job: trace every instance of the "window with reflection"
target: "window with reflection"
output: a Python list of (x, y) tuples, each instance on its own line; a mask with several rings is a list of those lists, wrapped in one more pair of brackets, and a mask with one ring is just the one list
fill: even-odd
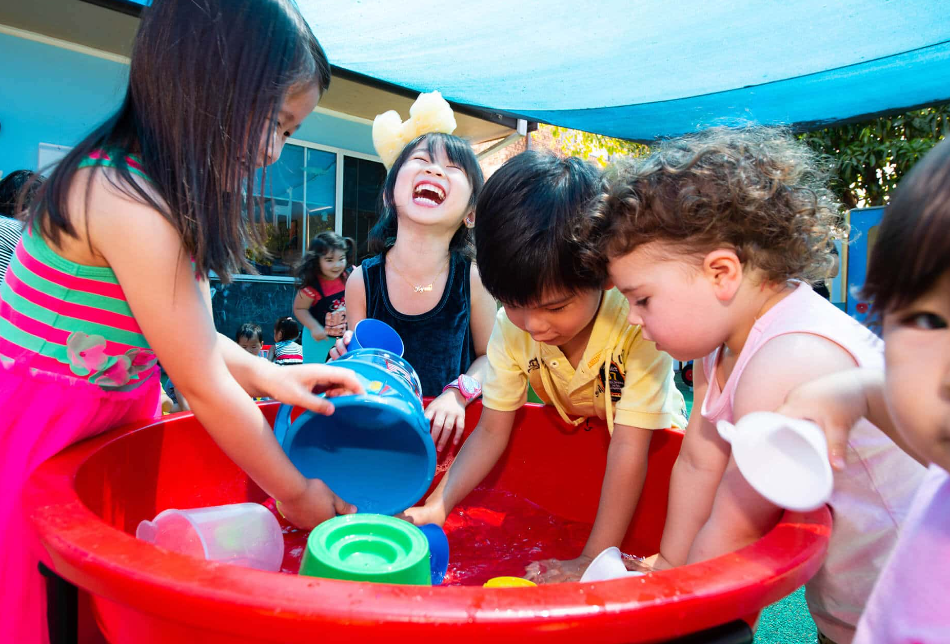
[(343, 235), (355, 239), (357, 250), (357, 263), (369, 255), (367, 248), (368, 233), (377, 220), (378, 216), (377, 206), (386, 176), (385, 167), (379, 162), (347, 156), (344, 159), (343, 188)]

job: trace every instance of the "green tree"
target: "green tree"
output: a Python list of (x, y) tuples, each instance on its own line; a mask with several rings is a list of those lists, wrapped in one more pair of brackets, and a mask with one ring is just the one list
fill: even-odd
[(893, 116), (875, 118), (868, 121), (832, 127), (800, 135), (801, 139), (818, 152), (832, 158), (834, 165), (832, 188), (847, 207), (884, 205), (902, 177), (938, 142), (950, 132), (950, 105), (943, 105)]
[(639, 143), (571, 129), (542, 124), (538, 126), (542, 137), (546, 134), (550, 134), (551, 140), (550, 146), (560, 153), (566, 156), (574, 156), (587, 160), (594, 161), (603, 167), (609, 162), (611, 158), (618, 155), (636, 157), (644, 156), (649, 153), (649, 147)]

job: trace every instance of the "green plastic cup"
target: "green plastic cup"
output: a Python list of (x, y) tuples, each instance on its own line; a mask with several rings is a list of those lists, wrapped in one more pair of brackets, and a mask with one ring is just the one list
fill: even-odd
[(414, 585), (431, 585), (428, 541), (420, 529), (406, 521), (388, 516), (372, 514), (355, 514), (335, 517), (321, 524), (311, 532), (298, 574), (309, 576), (343, 580)]

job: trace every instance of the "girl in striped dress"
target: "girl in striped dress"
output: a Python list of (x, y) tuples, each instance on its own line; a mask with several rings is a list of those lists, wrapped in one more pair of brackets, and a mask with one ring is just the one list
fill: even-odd
[(312, 110), (329, 82), (330, 67), (318, 42), (290, 0), (164, 0), (145, 10), (134, 45), (127, 94), (117, 113), (77, 145), (38, 192), (0, 292), (0, 462), (5, 497), (0, 510), (0, 641), (30, 644), (46, 640), (44, 593), (36, 563), (45, 556), (32, 534), (19, 496), (24, 482), (38, 464), (71, 444), (126, 423), (146, 421), (159, 416), (159, 359), (199, 420), (219, 445), (266, 492), (278, 500), (287, 519), (306, 529), (336, 514), (355, 511), (318, 480), (305, 478), (287, 459), (250, 396), (266, 396), (330, 414), (333, 403), (312, 393), (317, 386), (335, 393), (363, 391), (350, 371), (317, 364), (287, 370), (251, 356), (214, 330), (207, 277), (212, 270), (224, 281), (244, 264), (245, 240), (256, 238), (243, 213), (263, 211), (253, 184), (256, 170), (277, 160), (284, 142)]

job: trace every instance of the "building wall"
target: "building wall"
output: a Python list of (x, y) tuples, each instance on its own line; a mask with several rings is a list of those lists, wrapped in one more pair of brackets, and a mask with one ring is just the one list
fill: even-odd
[[(4, 175), (16, 169), (37, 169), (40, 143), (67, 146), (75, 145), (87, 133), (118, 107), (124, 94), (128, 76), (128, 65), (122, 62), (0, 32), (0, 165), (0, 170)], [(294, 138), (372, 155), (371, 125), (315, 112), (304, 123)]]

